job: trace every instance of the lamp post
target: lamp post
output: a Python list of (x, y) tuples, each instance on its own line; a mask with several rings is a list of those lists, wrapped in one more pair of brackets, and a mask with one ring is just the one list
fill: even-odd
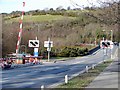
[[(113, 30), (111, 30), (111, 41), (113, 41)], [(111, 59), (113, 59), (112, 50), (111, 48)]]

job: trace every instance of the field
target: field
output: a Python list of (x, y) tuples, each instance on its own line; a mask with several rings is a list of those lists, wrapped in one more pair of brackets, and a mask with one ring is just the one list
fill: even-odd
[[(35, 16), (29, 15), (25, 15), (23, 21), (24, 22), (41, 22), (50, 21), (48, 22), (55, 20), (63, 20), (67, 18), (70, 19), (75, 19), (75, 17), (71, 17), (58, 15), (52, 15), (46, 14), (48, 15), (33, 15)], [(8, 20), (5, 21), (7, 22), (19, 22), (20, 18), (21, 17), (16, 17), (18, 18), (12, 18)]]

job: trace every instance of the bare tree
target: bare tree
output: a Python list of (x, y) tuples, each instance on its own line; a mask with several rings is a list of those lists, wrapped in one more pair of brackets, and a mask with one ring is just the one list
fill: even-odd
[[(93, 10), (89, 10), (89, 12), (86, 12), (86, 16), (87, 15), (90, 17), (94, 18), (100, 23), (104, 23), (106, 25), (113, 26), (115, 30), (113, 30), (117, 32), (118, 32), (116, 36), (115, 33), (114, 31), (114, 33), (115, 38), (114, 39), (118, 41), (120, 41), (119, 37), (120, 37), (119, 35), (118, 29), (120, 28), (118, 28), (120, 25), (119, 26), (120, 22), (120, 11), (119, 13), (120, 7), (120, 0), (96, 0), (96, 2), (95, 4), (94, 2), (95, 0), (87, 0), (87, 1), (92, 8), (93, 6), (96, 11), (94, 14)], [(74, 4), (74, 6), (79, 7), (77, 6), (84, 8), (85, 8), (82, 4), (82, 6), (77, 3), (74, 2), (74, 0), (69, 0), (73, 2), (72, 4)], [(117, 26), (117, 30), (116, 28)]]

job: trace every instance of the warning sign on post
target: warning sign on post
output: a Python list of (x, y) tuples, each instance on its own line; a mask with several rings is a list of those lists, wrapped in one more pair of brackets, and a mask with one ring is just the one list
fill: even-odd
[(104, 40), (106, 41), (102, 40), (101, 39), (100, 46), (102, 48), (108, 48), (113, 49), (113, 42), (109, 40)]
[(44, 41), (44, 47), (53, 47), (53, 41)]
[(29, 40), (29, 47), (39, 47), (39, 40)]

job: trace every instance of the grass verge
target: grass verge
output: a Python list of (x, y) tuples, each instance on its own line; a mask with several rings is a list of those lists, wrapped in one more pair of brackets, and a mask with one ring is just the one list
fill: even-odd
[(81, 74), (78, 76), (70, 80), (69, 80), (68, 84), (63, 84), (56, 87), (57, 88), (84, 88), (89, 85), (92, 81), (93, 79), (94, 81), (95, 77), (99, 75), (112, 61), (110, 60), (106, 61), (105, 62), (100, 64), (95, 67), (95, 69), (90, 69), (88, 73), (85, 73)]

